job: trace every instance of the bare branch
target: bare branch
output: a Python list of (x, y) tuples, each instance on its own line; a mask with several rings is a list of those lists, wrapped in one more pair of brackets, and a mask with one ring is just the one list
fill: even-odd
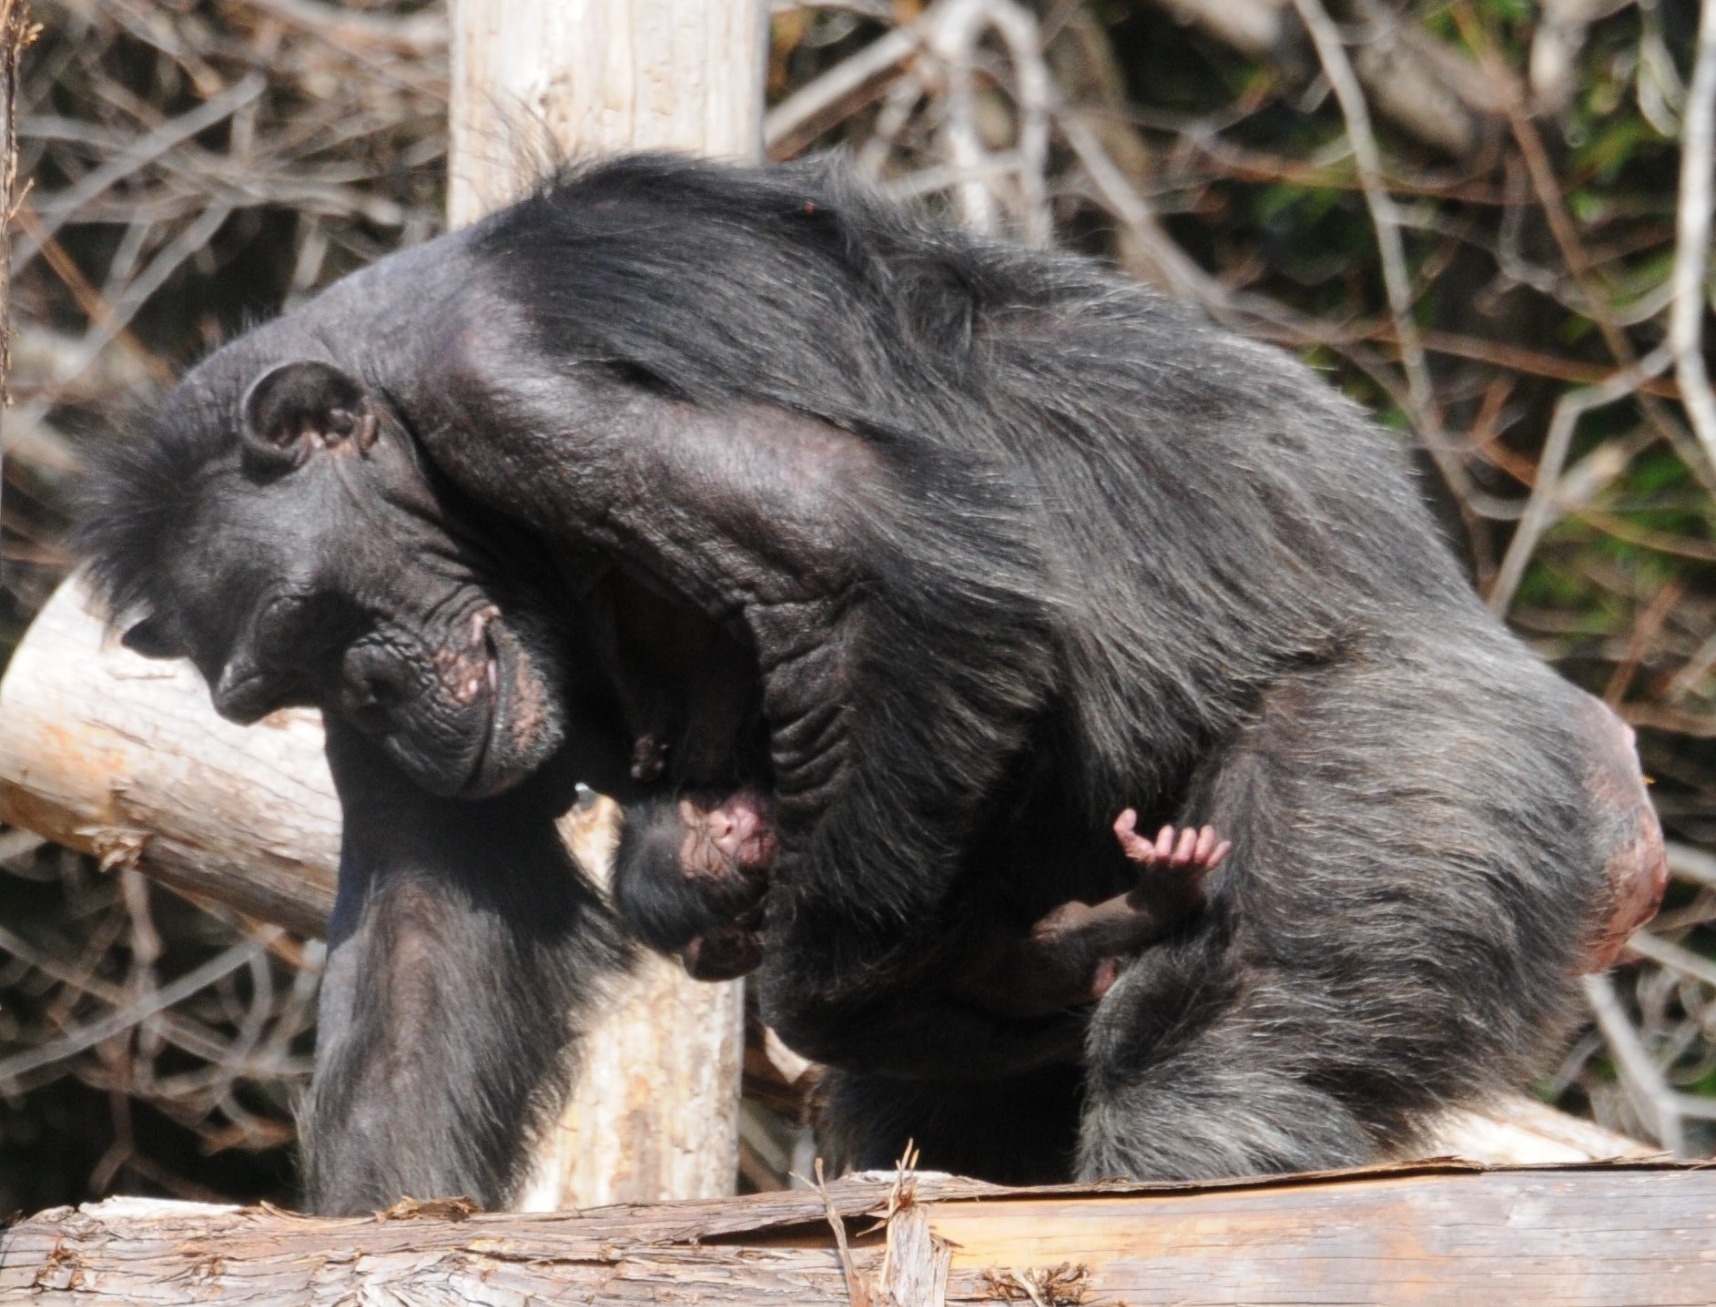
[(369, 46), (381, 51), (421, 58), (445, 54), (449, 43), (449, 27), (445, 8), (432, 6), (411, 14), (397, 15), (359, 12), (312, 0), (247, 0), (255, 8), (322, 37), (344, 50)]
[(1346, 6), (1363, 25), (1363, 35), (1354, 45), (1353, 70), (1381, 116), (1420, 141), (1456, 158), (1472, 158), (1501, 133), (1500, 107), (1488, 80), (1475, 64), (1377, 0), (1346, 0)]
[(1182, 22), (1198, 26), (1220, 41), (1250, 58), (1280, 64), (1291, 62), (1297, 34), (1286, 15), (1291, 0), (1158, 0), (1159, 4)]
[[(1353, 58), (1354, 72), (1381, 116), (1420, 141), (1457, 158), (1472, 157), (1499, 134), (1500, 109), (1482, 72), (1459, 52), (1375, 0), (1344, 0), (1336, 12), (1364, 24), (1365, 34)], [(1305, 74), (1304, 30), (1289, 17), (1293, 0), (1155, 0), (1158, 5), (1249, 58), (1271, 65), (1295, 80)]]
[(1678, 1096), (1671, 1090), (1631, 1024), (1608, 976), (1604, 974), (1581, 977), (1581, 982), (1591, 1008), (1615, 1061), (1623, 1081), (1650, 1122), (1658, 1142), (1672, 1153), (1682, 1156), (1685, 1144)]
[(14, 254), (14, 273), (32, 260), (42, 247), (68, 221), (87, 218), (85, 207), (94, 199), (120, 181), (152, 163), (167, 152), (229, 116), (261, 95), (267, 84), (259, 74), (251, 74), (205, 102), (139, 138), (122, 154), (113, 158), (65, 190), (38, 204), (40, 227), (28, 235)]
[(1666, 850), (1671, 872), (1683, 880), (1712, 889), (1716, 889), (1716, 856), (1695, 847), (1670, 840), (1666, 846)]
[(1057, 116), (1057, 125), (1107, 207), (1135, 237), (1150, 266), (1136, 271), (1178, 297), (1212, 306), (1226, 300), (1226, 290), (1175, 243), (1161, 227), (1147, 199), (1129, 180), (1110, 156), (1084, 114), (1070, 110)]
[(1459, 505), (1474, 545), (1483, 537), (1469, 507), (1476, 492), (1468, 472), (1446, 439), (1429, 372), (1421, 335), (1413, 313), (1413, 291), (1395, 204), (1383, 181), (1381, 161), (1363, 92), (1348, 60), (1338, 31), (1319, 0), (1292, 0), (1311, 36), (1320, 60), (1341, 107), (1366, 203), (1377, 235), (1387, 297), (1400, 346), (1413, 424)]
[(877, 84), (889, 78), (920, 49), (923, 38), (921, 20), (880, 37), (788, 97), (765, 115), (763, 127), (765, 149), (772, 158), (789, 156), (840, 117), (844, 108), (869, 96)]
[(1665, 343), (1639, 362), (1614, 373), (1607, 381), (1591, 387), (1566, 393), (1557, 402), (1527, 505), (1487, 598), (1488, 606), (1498, 615), (1506, 613), (1532, 555), (1544, 532), (1554, 521), (1562, 469), (1565, 464), (1578, 421), (1585, 413), (1637, 394), (1643, 382), (1667, 369), (1673, 355)]
[(253, 938), (234, 945), (192, 971), (149, 995), (146, 999), (83, 1027), (52, 1043), (0, 1060), (0, 1085), (10, 1084), (33, 1071), (70, 1057), (127, 1030), (250, 963), (267, 949), (265, 942)]
[(1707, 985), (1716, 986), (1716, 963), (1690, 950), (1660, 938), (1648, 931), (1640, 930), (1629, 939), (1627, 947), (1633, 952)]
[(1044, 61), (1041, 34), (1034, 14), (1012, 0), (987, 0), (986, 20), (1007, 47), (1016, 80), (1016, 94), (1019, 116), (1016, 151), (1022, 213), (1019, 236), (1030, 246), (1046, 247), (1052, 235), (1047, 193), (1050, 111), (1054, 95), (1052, 79)]
[(1560, 113), (1570, 105), (1577, 82), (1577, 62), (1592, 24), (1622, 8), (1629, 0), (1541, 0), (1539, 21), (1530, 46), (1528, 76), (1537, 111), (1548, 114)]
[(945, 67), (947, 82), (943, 133), (949, 159), (955, 169), (969, 176), (956, 188), (962, 224), (977, 232), (995, 233), (999, 226), (994, 194), (976, 175), (990, 164), (976, 121), (975, 46), (988, 22), (987, 0), (944, 0), (931, 11), (927, 36), (927, 45)]

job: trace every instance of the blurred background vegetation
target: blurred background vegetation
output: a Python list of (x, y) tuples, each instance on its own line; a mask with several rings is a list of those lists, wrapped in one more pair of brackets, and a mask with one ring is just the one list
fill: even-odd
[[(1412, 442), (1429, 496), (1479, 590), (1534, 648), (1633, 722), (1669, 837), (1676, 880), (1666, 912), (1611, 979), (1593, 986), (1593, 1022), (1540, 1092), (1553, 1101), (1691, 1156), (1716, 1145), (1716, 726), (1716, 413), (1697, 363), (1711, 292), (1696, 221), (1711, 201), (1682, 157), (1709, 160), (1710, 106), (1687, 116), (1701, 36), (1698, 0), (1338, 0), (943, 0), (775, 5), (767, 135), (774, 157), (838, 147), (889, 191), (985, 231), (1088, 251), (1312, 362)], [(440, 230), (446, 141), (447, 30), (439, 4), (304, 0), (35, 0), (42, 31), (24, 58), (18, 128), (28, 193), (11, 221), (15, 328), (4, 468), (0, 666), (69, 563), (61, 543), (89, 441), (127, 438), (128, 421), (204, 351), (380, 255)], [(291, 1195), (291, 1097), (306, 1078), (319, 947), (177, 899), (140, 878), (0, 828), (0, 1214), (117, 1191), (285, 1200)]]

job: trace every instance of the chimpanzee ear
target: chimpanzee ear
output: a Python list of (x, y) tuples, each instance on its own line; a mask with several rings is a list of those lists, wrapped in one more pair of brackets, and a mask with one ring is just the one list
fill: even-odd
[(275, 366), (252, 384), (241, 404), (240, 438), (246, 464), (266, 472), (284, 472), (300, 466), (315, 451), (352, 442), (361, 453), (370, 450), (380, 429), (376, 407), (360, 384), (335, 366), (315, 361), (294, 361)]
[(136, 622), (121, 636), (121, 644), (126, 648), (145, 657), (157, 659), (167, 659), (185, 656), (186, 651), (169, 636), (159, 618), (152, 616)]

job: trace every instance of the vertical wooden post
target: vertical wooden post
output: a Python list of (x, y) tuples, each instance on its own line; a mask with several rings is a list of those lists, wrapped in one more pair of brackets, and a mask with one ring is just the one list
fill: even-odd
[(767, 57), (766, 0), (453, 0), (451, 134), (448, 208), (451, 225), (462, 225), (519, 194), (549, 162), (626, 150), (659, 149), (752, 161), (761, 157), (762, 90)]
[[(454, 0), (452, 7), (452, 83), (448, 210), (452, 225), (464, 224), (521, 193), (553, 162), (630, 149), (664, 149), (746, 160), (759, 159), (766, 46), (766, 0)], [(678, 968), (651, 956), (605, 1007), (606, 1017), (588, 1036), (578, 1086), (543, 1154), (523, 1205), (528, 1210), (729, 1194), (736, 1175), (739, 1070), (743, 1046), (742, 986), (692, 983)], [(577, 840), (588, 866), (604, 869), (611, 844), (612, 806), (604, 804)]]

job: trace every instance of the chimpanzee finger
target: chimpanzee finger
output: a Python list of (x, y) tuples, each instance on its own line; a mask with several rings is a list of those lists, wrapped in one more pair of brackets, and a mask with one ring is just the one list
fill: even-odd
[(1171, 862), (1178, 867), (1185, 867), (1194, 861), (1199, 832), (1194, 828), (1189, 827), (1181, 831), (1177, 844), (1173, 850)]
[(1164, 825), (1158, 833), (1154, 845), (1154, 853), (1156, 860), (1163, 861), (1168, 860), (1173, 854), (1176, 835), (1176, 828), (1170, 825)]
[(1215, 829), (1211, 826), (1205, 825), (1199, 830), (1193, 857), (1197, 862), (1207, 864), (1210, 857), (1214, 850), (1218, 838)]
[(1119, 978), (1119, 959), (1112, 957), (1104, 957), (1098, 961), (1092, 976), (1089, 987), (1089, 999), (1101, 999)]
[(1137, 812), (1129, 807), (1121, 813), (1113, 825), (1113, 829), (1124, 855), (1132, 861), (1147, 862), (1154, 860), (1154, 845), (1136, 833)]

